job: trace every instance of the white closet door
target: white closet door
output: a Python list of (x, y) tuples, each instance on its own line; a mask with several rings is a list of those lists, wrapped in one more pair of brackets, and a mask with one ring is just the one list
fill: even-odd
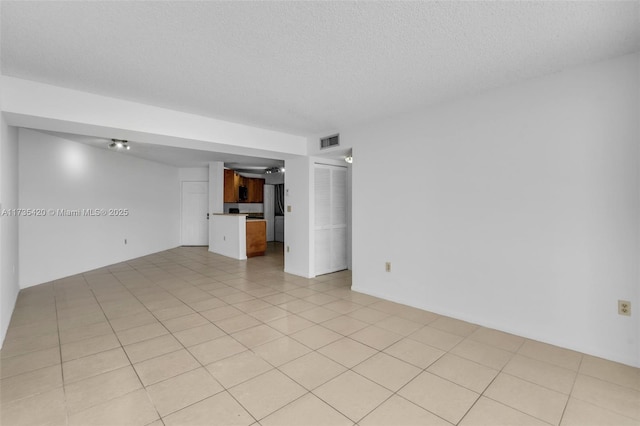
[(319, 275), (347, 269), (347, 169), (343, 167), (331, 166), (316, 164), (314, 172), (315, 230), (315, 274)]

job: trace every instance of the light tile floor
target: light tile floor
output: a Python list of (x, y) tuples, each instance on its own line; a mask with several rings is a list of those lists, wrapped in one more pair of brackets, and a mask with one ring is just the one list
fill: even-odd
[(23, 290), (20, 294), (0, 359), (1, 423), (5, 425), (67, 424), (72, 425), (354, 425), (640, 425), (640, 373), (637, 369), (353, 292), (348, 270), (310, 280), (283, 273), (282, 244), (271, 244), (267, 256), (240, 262), (212, 254), (203, 248), (178, 248)]

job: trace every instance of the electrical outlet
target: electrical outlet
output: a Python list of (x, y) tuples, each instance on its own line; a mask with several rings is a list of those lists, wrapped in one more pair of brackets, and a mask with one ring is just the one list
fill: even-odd
[(286, 251), (289, 252), (290, 252), (290, 248), (287, 244)]
[(630, 301), (622, 300), (618, 300), (618, 311), (619, 315), (630, 316), (631, 316), (631, 305)]
[(226, 241), (226, 236), (223, 236), (223, 241)]
[(127, 244), (127, 240), (125, 237), (124, 242), (125, 246)]
[(287, 212), (289, 212), (289, 214), (292, 210), (292, 208), (289, 204), (287, 207)]
[(386, 272), (391, 272), (391, 262), (386, 262), (385, 264), (385, 268)]

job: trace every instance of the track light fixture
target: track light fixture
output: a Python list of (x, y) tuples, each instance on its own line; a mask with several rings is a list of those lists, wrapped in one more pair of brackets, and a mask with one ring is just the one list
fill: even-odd
[(283, 173), (285, 172), (285, 168), (283, 167), (273, 167), (265, 169), (265, 173), (267, 174), (278, 173)]
[(130, 147), (127, 140), (115, 139), (111, 139), (111, 143), (108, 144), (108, 148), (116, 150), (130, 150)]

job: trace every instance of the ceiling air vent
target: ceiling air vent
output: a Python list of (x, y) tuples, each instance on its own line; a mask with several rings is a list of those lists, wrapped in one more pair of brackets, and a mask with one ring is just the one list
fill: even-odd
[(334, 134), (336, 135), (328, 136), (330, 137), (321, 138), (320, 143), (320, 149), (323, 149), (336, 146), (339, 146), (339, 134)]

